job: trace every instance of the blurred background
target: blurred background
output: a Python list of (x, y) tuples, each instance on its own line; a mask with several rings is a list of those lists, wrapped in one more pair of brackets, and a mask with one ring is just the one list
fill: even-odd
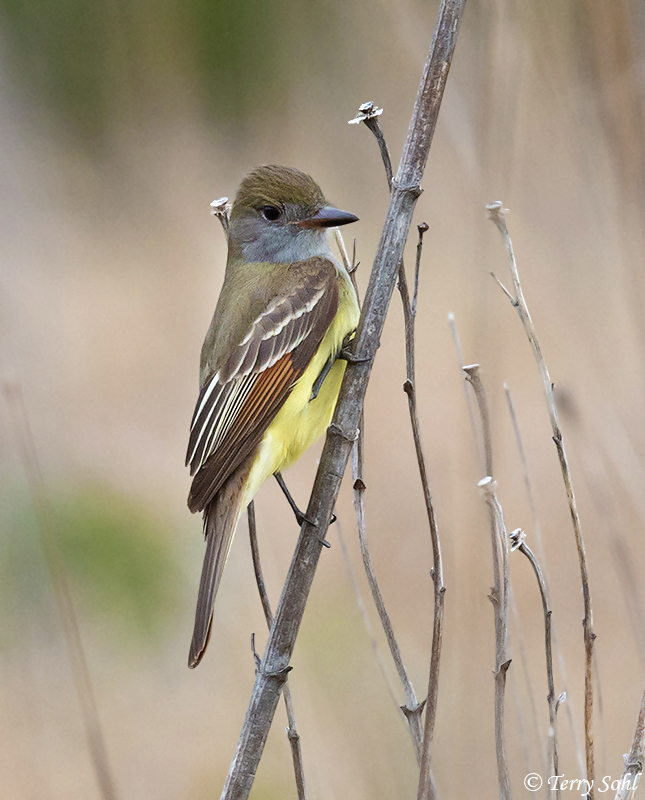
[[(160, 0), (1, 0), (0, 7), (0, 378), (22, 389), (49, 501), (51, 526), (63, 555), (119, 798), (166, 800), (217, 798), (232, 758), (254, 680), (251, 632), (261, 652), (267, 636), (252, 572), (246, 523), (240, 525), (216, 607), (210, 648), (199, 670), (185, 668), (204, 545), (200, 520), (185, 508), (190, 478), (183, 466), (188, 427), (197, 395), (199, 352), (222, 281), (226, 250), (220, 224), (208, 214), (212, 199), (234, 195), (243, 174), (260, 163), (286, 163), (313, 174), (331, 202), (361, 217), (345, 237), (356, 237), (359, 285), (365, 287), (389, 199), (377, 147), (365, 126), (347, 126), (364, 100), (385, 107), (381, 120), (396, 166), (436, 18), (437, 2), (385, 2)], [(563, 408), (563, 424), (589, 559), (601, 694), (596, 704), (597, 775), (619, 776), (632, 739), (645, 673), (643, 520), (645, 493), (645, 280), (643, 115), (645, 6), (641, 0), (469, 0), (416, 214), (429, 224), (422, 267), (417, 333), (420, 414), (444, 556), (446, 611), (434, 768), (441, 797), (497, 796), (493, 725), (494, 618), (488, 598), (492, 575), (487, 515), (476, 485), (483, 475), (470, 427), (460, 370), (447, 319), (454, 312), (468, 363), (480, 362), (491, 409), (496, 476), (509, 530), (522, 526), (548, 575), (561, 664), (556, 666), (556, 694), (567, 689), (575, 730), (561, 710), (561, 773), (582, 778), (575, 742), (582, 740), (583, 612), (576, 550), (539, 376), (517, 316), (488, 271), (508, 279), (503, 246), (483, 207), (497, 198), (505, 202), (525, 292)], [(98, 798), (75, 688), (18, 443), (22, 428), (3, 395), (0, 414), (0, 777), (3, 798)], [(358, 608), (335, 528), (330, 530), (300, 634), (290, 676), (310, 798), (415, 798), (417, 769), (408, 730), (387, 689)], [(381, 585), (417, 695), (425, 697), (432, 621), (431, 551), (408, 419), (401, 304), (395, 293), (368, 393), (365, 425), (368, 536)], [(547, 722), (542, 609), (527, 560), (513, 552), (510, 571), (517, 611), (511, 629), (507, 700), (507, 741), (512, 783), (518, 797), (527, 771), (543, 773)], [(272, 602), (276, 605), (299, 530), (276, 485), (269, 483), (256, 500), (263, 565)], [(296, 798), (281, 705), (252, 792), (256, 799)], [(502, 383), (509, 383), (522, 431), (543, 541), (540, 549)], [(355, 532), (349, 479), (336, 509), (360, 590), (368, 598)], [(305, 507), (320, 453), (316, 447), (285, 475), (296, 500)], [(379, 644), (386, 650), (376, 615), (367, 603)]]

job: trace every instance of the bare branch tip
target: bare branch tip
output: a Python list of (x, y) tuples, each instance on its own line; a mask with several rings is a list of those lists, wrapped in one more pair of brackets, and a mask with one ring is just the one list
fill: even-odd
[(356, 117), (348, 121), (348, 124), (355, 124), (375, 118), (383, 113), (383, 109), (379, 109), (371, 100), (362, 104), (359, 107), (358, 113)]
[(511, 552), (521, 548), (524, 543), (526, 536), (525, 532), (520, 528), (518, 528), (509, 533), (510, 547)]
[(228, 216), (231, 208), (231, 204), (229, 202), (229, 198), (224, 196), (211, 202), (210, 204), (211, 210), (212, 208), (211, 214), (217, 216), (221, 216), (225, 214)]
[(505, 208), (501, 201), (495, 201), (485, 206), (488, 213), (488, 216), (492, 221), (497, 222), (504, 219), (509, 210)]

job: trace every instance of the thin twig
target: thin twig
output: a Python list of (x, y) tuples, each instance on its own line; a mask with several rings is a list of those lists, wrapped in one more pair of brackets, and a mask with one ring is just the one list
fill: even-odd
[(427, 222), (423, 222), (417, 226), (419, 235), (416, 252), (414, 285), (413, 296), (411, 306), (411, 315), (413, 322), (416, 318), (419, 287), (420, 269), (423, 244), (423, 236), (429, 229)]
[[(305, 800), (305, 787), (303, 763), (300, 740), (297, 730), (292, 698), (289, 683), (285, 680), (283, 694), (288, 722), (287, 735), (291, 750), (298, 796), (298, 800)], [(257, 534), (257, 527), (253, 500), (247, 507), (248, 524), (253, 566), (256, 582), (267, 625), (270, 631), (273, 620), (273, 617), (262, 571)]]
[[(440, 663), (443, 629), (445, 587), (443, 581), (443, 570), (439, 536), (429, 484), (417, 410), (414, 341), (414, 319), (404, 269), (399, 274), (399, 286), (404, 312), (406, 336), (406, 380), (404, 388), (408, 398), (409, 411), (415, 449), (430, 531), (433, 556), (432, 578), (434, 593), (433, 636), (432, 641), (427, 701), (426, 705), (423, 747), (423, 754), (418, 792), (418, 800), (425, 800), (433, 797), (430, 771), (432, 747), (437, 708)], [(419, 255), (424, 229), (419, 224)]]
[[(522, 623), (511, 585), (509, 593), (509, 606), (515, 629), (515, 637), (521, 671), (526, 685), (531, 713), (531, 720), (534, 733), (543, 774), (547, 775), (547, 764), (540, 734), (538, 715), (529, 667), (529, 660), (526, 649), (522, 628)], [(518, 709), (518, 718), (522, 719), (521, 709)], [(526, 764), (528, 773), (530, 765)]]
[(495, 493), (496, 483), (493, 477), (493, 457), (488, 408), (484, 389), (479, 372), (479, 365), (475, 364), (463, 368), (467, 380), (473, 388), (479, 410), (483, 439), (486, 469), (486, 477), (478, 484), (483, 491), (489, 514), (493, 560), (494, 582), (489, 598), (494, 608), (496, 653), (494, 678), (495, 692), (495, 734), (498, 778), (501, 800), (509, 800), (512, 796), (507, 762), (504, 727), (504, 702), (506, 675), (511, 662), (507, 654), (509, 577), (508, 566), (508, 543), (502, 509)]
[(222, 226), (226, 238), (228, 241), (229, 222), (230, 224), (229, 215), (230, 217), (231, 206), (228, 197), (222, 197), (210, 203), (211, 210), (211, 214), (218, 218)]
[(75, 688), (81, 710), (90, 755), (99, 792), (103, 800), (117, 800), (118, 796), (107, 753), (104, 735), (100, 720), (91, 677), (82, 641), (66, 571), (54, 528), (54, 512), (47, 493), (20, 385), (5, 383), (2, 388), (13, 419), (13, 425), (37, 522), (37, 528), (46, 563), (52, 583), (56, 603), (61, 622)]
[(401, 708), (407, 720), (413, 741), (418, 762), (421, 763), (423, 740), (421, 717), (424, 703), (419, 703), (402, 658), (400, 650), (374, 571), (367, 540), (364, 499), (365, 487), (363, 479), (363, 456), (362, 439), (357, 439), (352, 450), (352, 471), (355, 509), (361, 554), (365, 571), (375, 605), (387, 640), (391, 655), (405, 693), (406, 703)]
[[(415, 322), (420, 268), (424, 234), (428, 229), (428, 225), (423, 223), (417, 226), (418, 238), (416, 254), (414, 293), (411, 304), (403, 259), (400, 263), (398, 285), (404, 313), (406, 360), (406, 378), (404, 390), (408, 398), (408, 404), (417, 460), (431, 536), (433, 559), (432, 575), (434, 594), (433, 636), (432, 643), (420, 777), (418, 792), (418, 800), (435, 797), (433, 781), (431, 775), (431, 757), (437, 706), (440, 661), (443, 629), (445, 587), (443, 583), (443, 573), (439, 535), (431, 495), (417, 409), (415, 363)], [(363, 122), (372, 131), (379, 145), (389, 188), (392, 184), (392, 166), (388, 148), (378, 120), (380, 112), (376, 113), (363, 104), (359, 111), (363, 112)]]
[[(504, 385), (507, 402), (522, 466), (524, 479), (534, 530), (536, 537), (538, 554), (547, 591), (549, 586), (546, 553), (531, 480), (528, 462), (523, 444), (519, 423), (510, 390), (507, 384)], [(569, 696), (566, 664), (562, 650), (559, 644), (555, 622), (552, 620), (551, 629), (554, 650), (557, 656), (561, 682), (563, 686), (560, 703), (566, 699), (565, 710), (570, 729), (580, 773), (584, 774), (584, 755), (581, 747), (573, 709), (573, 703)]]
[(420, 188), (455, 46), (465, 0), (442, 0), (436, 30), (420, 84), (398, 173), (392, 189), (389, 207), (381, 239), (377, 251), (357, 332), (352, 344), (358, 359), (347, 366), (333, 420), (328, 430), (307, 512), (272, 627), (261, 666), (258, 671), (248, 710), (222, 795), (222, 800), (246, 800), (249, 795), (287, 672), (320, 554), (352, 445), (355, 440), (372, 364), (380, 338)]
[[(559, 775), (559, 769), (557, 726), (557, 712), (559, 701), (555, 695), (552, 650), (552, 613), (549, 602), (546, 583), (539, 565), (535, 556), (524, 540), (524, 535), (520, 528), (511, 533), (511, 550), (518, 550), (527, 557), (535, 574), (540, 592), (543, 609), (545, 633), (545, 650), (548, 694), (547, 699), (549, 714), (548, 754), (549, 764), (549, 777)], [(551, 796), (559, 800), (560, 796), (560, 788), (559, 781), (555, 781), (555, 786), (550, 786)]]
[(614, 800), (632, 800), (637, 788), (642, 775), (644, 764), (645, 736), (645, 691), (642, 698), (635, 733), (630, 753), (625, 756), (624, 770), (618, 790)]
[(595, 635), (593, 629), (592, 605), (585, 548), (572, 482), (550, 376), (522, 290), (511, 240), (507, 229), (504, 206), (500, 201), (487, 206), (490, 218), (499, 230), (507, 252), (514, 293), (511, 302), (517, 311), (532, 349), (543, 383), (553, 436), (557, 451), (570, 510), (579, 562), (584, 606), (583, 628), (585, 652), (585, 701), (584, 708), (586, 775), (589, 787), (589, 797), (593, 800), (595, 767), (592, 719), (593, 711), (593, 655)]
[[(364, 420), (361, 412), (358, 435), (352, 449), (352, 474), (354, 497), (354, 503), (361, 554), (364, 568), (373, 599), (406, 699), (405, 705), (400, 707), (408, 723), (418, 762), (421, 764), (423, 736), (421, 718), (424, 704), (418, 702), (415, 691), (406, 669), (390, 618), (387, 612), (374, 569), (367, 538), (364, 495), (365, 491), (364, 474)], [(343, 239), (339, 229), (334, 229), (335, 239), (344, 265), (351, 277), (356, 290), (355, 269), (351, 269)]]

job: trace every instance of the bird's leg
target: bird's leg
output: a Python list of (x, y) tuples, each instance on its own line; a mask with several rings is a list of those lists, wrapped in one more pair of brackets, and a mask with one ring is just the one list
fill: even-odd
[[(276, 472), (274, 475), (295, 516), (299, 526), (306, 522), (311, 525), (315, 526), (315, 522), (311, 520), (299, 509), (290, 493), (280, 472)], [(322, 544), (328, 548), (331, 546), (329, 542), (323, 540)], [(336, 521), (336, 516), (332, 514), (331, 524)]]
[(346, 336), (337, 355), (331, 355), (326, 362), (312, 387), (312, 391), (309, 402), (316, 399), (325, 380), (334, 364), (337, 359), (345, 360), (349, 363), (365, 363), (371, 361), (371, 357), (359, 357), (355, 355), (348, 350), (348, 346), (355, 336), (355, 331)]
[(306, 517), (306, 516), (298, 507), (290, 493), (287, 487), (281, 472), (277, 471), (274, 475), (295, 516), (299, 526), (306, 522), (313, 526), (315, 522)]
[(326, 362), (317, 378), (316, 379), (312, 387), (312, 392), (310, 398), (310, 402), (316, 398), (325, 380), (336, 360), (336, 355), (331, 355)]

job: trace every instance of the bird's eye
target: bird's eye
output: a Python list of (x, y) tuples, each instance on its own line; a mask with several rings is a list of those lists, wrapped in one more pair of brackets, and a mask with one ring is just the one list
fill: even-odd
[(261, 210), (262, 216), (268, 221), (275, 221), (279, 219), (281, 215), (281, 210), (277, 207), (270, 205), (266, 205)]

